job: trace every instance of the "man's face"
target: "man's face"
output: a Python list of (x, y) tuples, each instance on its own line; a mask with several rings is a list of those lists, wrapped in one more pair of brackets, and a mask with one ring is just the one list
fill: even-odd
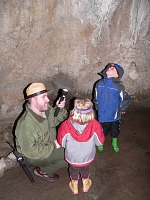
[(41, 112), (43, 112), (47, 110), (48, 109), (49, 101), (50, 101), (47, 95), (47, 91), (46, 93), (41, 94), (35, 97), (35, 101), (34, 102), (36, 109), (40, 111)]
[(119, 76), (117, 71), (115, 67), (112, 67), (108, 68), (108, 70), (106, 72), (107, 77), (109, 78), (114, 77), (114, 78), (118, 78), (118, 76)]

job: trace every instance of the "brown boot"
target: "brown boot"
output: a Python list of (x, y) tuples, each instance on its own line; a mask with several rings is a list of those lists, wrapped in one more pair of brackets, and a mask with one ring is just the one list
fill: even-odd
[(69, 186), (71, 189), (73, 193), (74, 194), (78, 194), (78, 180), (71, 180), (69, 184)]
[(82, 178), (83, 188), (83, 192), (88, 192), (88, 191), (92, 184), (92, 182), (89, 178), (85, 179)]

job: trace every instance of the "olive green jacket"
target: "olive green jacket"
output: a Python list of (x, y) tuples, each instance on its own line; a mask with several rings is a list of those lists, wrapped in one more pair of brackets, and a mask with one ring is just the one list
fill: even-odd
[(54, 141), (56, 138), (56, 127), (67, 118), (67, 112), (64, 108), (60, 110), (57, 117), (54, 117), (54, 114), (55, 110), (53, 107), (49, 106), (49, 108), (46, 112), (46, 117), (48, 118), (44, 118), (40, 116), (35, 113), (29, 108), (27, 103), (26, 110), (19, 120), (15, 131), (16, 141), (16, 149), (26, 157), (30, 159), (42, 159), (42, 160), (50, 156), (55, 147)]

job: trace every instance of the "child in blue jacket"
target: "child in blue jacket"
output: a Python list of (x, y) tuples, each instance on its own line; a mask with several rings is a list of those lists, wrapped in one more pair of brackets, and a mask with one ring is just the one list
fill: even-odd
[[(131, 100), (130, 96), (126, 91), (124, 86), (120, 80), (122, 77), (124, 73), (123, 69), (120, 65), (112, 63), (109, 63), (100, 74), (102, 77), (102, 79), (98, 81), (95, 87), (94, 95), (94, 99), (95, 107), (98, 111), (98, 121), (101, 123), (105, 136), (109, 133), (111, 134), (112, 138), (112, 145), (113, 149), (117, 154), (120, 150), (117, 143), (119, 132), (120, 134), (120, 124), (121, 114), (124, 114), (129, 106), (131, 102)], [(103, 151), (103, 145), (102, 145), (98, 147), (99, 152)]]

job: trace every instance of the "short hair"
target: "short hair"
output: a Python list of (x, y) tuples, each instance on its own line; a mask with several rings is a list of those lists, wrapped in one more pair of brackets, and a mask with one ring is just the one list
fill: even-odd
[(93, 104), (91, 100), (86, 98), (76, 98), (74, 102), (74, 109), (70, 111), (70, 117), (71, 117), (73, 121), (83, 124), (89, 123), (91, 121), (95, 118), (95, 113), (93, 109)]

